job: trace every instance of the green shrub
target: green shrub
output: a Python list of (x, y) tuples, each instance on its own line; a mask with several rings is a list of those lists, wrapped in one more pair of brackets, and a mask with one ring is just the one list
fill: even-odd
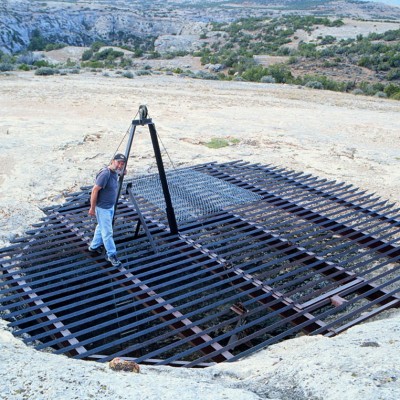
[(291, 83), (293, 80), (293, 76), (291, 72), (288, 68), (288, 67), (282, 64), (275, 64), (268, 67), (268, 74), (272, 76), (278, 84), (279, 83)]
[(17, 60), (18, 63), (23, 64), (29, 65), (33, 65), (36, 60), (36, 59), (35, 55), (31, 52), (28, 52), (18, 55)]
[(50, 65), (48, 61), (44, 60), (38, 60), (36, 61), (35, 61), (33, 65), (39, 68), (42, 67), (50, 67)]
[(383, 91), (379, 91), (375, 93), (374, 96), (380, 98), (387, 98), (386, 92), (385, 94)]
[(324, 89), (324, 87), (322, 83), (318, 81), (308, 81), (305, 85), (306, 87), (314, 89)]
[(118, 51), (112, 49), (112, 48), (109, 48), (105, 49), (96, 53), (93, 57), (94, 60), (96, 61), (101, 60), (105, 60), (112, 61), (119, 57), (121, 57), (125, 54), (121, 51)]
[(98, 52), (100, 49), (100, 48), (105, 46), (105, 43), (100, 41), (96, 41), (94, 42), (93, 42), (91, 46), (91, 50), (94, 52)]
[(396, 100), (400, 100), (400, 91), (396, 93), (389, 97), (392, 99)]
[(260, 65), (256, 65), (249, 68), (245, 70), (242, 74), (242, 78), (246, 80), (255, 82), (259, 82), (263, 76), (270, 75), (268, 72), (268, 69)]
[(260, 82), (265, 83), (276, 83), (276, 81), (274, 77), (270, 75), (266, 75), (261, 78)]
[(18, 67), (19, 70), (28, 71), (31, 69), (27, 64), (20, 64)]
[(82, 54), (81, 60), (83, 61), (87, 61), (91, 59), (94, 53), (92, 49), (87, 49), (89, 50), (85, 50)]
[(160, 53), (156, 51), (153, 51), (149, 53), (148, 56), (149, 59), (156, 59), (161, 58), (161, 54)]
[(325, 45), (334, 43), (336, 40), (336, 38), (330, 35), (326, 35), (328, 36), (323, 37), (320, 42), (321, 45)]
[(229, 137), (227, 138), (212, 138), (209, 142), (205, 143), (205, 146), (209, 148), (216, 149), (222, 148), (225, 147), (232, 145), (236, 145), (240, 143), (240, 139), (234, 138)]
[(322, 84), (324, 90), (338, 91), (342, 92), (350, 90), (354, 88), (354, 82), (346, 82), (336, 81), (322, 75), (306, 75), (302, 78), (300, 78), (300, 84), (307, 86), (309, 82), (313, 82), (311, 87), (318, 88), (315, 86), (320, 86), (316, 82)]
[(208, 72), (202, 71), (196, 71), (193, 77), (199, 79), (213, 80), (217, 80), (219, 78), (214, 74), (212, 74)]
[(133, 64), (133, 62), (131, 58), (129, 58), (121, 57), (120, 63), (120, 67), (124, 68), (131, 67)]
[(384, 92), (386, 93), (388, 97), (393, 98), (395, 95), (400, 93), (400, 86), (393, 84), (389, 84), (384, 88)]
[(8, 71), (12, 71), (14, 68), (15, 67), (11, 64), (7, 63), (0, 63), (0, 71), (3, 72)]
[(390, 81), (395, 80), (399, 80), (400, 78), (400, 68), (396, 68), (389, 71), (386, 76), (386, 79)]
[(135, 72), (137, 76), (150, 75), (151, 75), (151, 72), (148, 70), (138, 70)]
[(44, 49), (46, 45), (46, 41), (42, 35), (39, 29), (33, 29), (32, 34), (29, 46), (28, 45), (28, 50), (35, 51), (45, 50)]
[(385, 87), (382, 83), (374, 83), (374, 84), (367, 82), (361, 82), (358, 86), (359, 88), (363, 90), (363, 92), (367, 95), (373, 96), (374, 95), (378, 92), (383, 92)]
[(103, 62), (99, 61), (85, 61), (87, 62), (82, 62), (82, 67), (86, 68), (97, 69), (101, 69), (105, 66)]
[(61, 49), (67, 46), (66, 44), (62, 43), (49, 43), (48, 45), (47, 43), (44, 49), (47, 53), (49, 51)]
[(47, 76), (48, 75), (54, 75), (56, 72), (56, 70), (52, 68), (48, 67), (40, 67), (35, 71), (35, 75)]
[(126, 78), (131, 79), (134, 77), (133, 73), (130, 71), (126, 71), (121, 75)]
[(354, 89), (352, 92), (352, 94), (357, 95), (363, 95), (364, 93), (362, 89), (358, 88)]
[(229, 144), (228, 140), (221, 138), (212, 138), (209, 143), (205, 143), (206, 147), (214, 149), (217, 149), (229, 146)]

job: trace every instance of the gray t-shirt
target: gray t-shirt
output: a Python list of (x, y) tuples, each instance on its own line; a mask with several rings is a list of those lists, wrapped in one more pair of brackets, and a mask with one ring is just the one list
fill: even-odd
[(103, 187), (98, 193), (97, 203), (96, 206), (104, 209), (108, 209), (112, 208), (115, 204), (118, 192), (118, 174), (108, 168), (104, 168), (96, 177), (96, 185)]

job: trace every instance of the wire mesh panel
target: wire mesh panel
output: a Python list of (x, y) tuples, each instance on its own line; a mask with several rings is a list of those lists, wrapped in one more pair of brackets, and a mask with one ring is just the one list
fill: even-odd
[(0, 250), (0, 314), (25, 342), (34, 344), (37, 349), (52, 347), (56, 353), (87, 359), (106, 361), (119, 356), (145, 363), (200, 367), (217, 362), (232, 361), (279, 341), (304, 333), (332, 336), (387, 309), (400, 306), (400, 211), (395, 205), (348, 185), (270, 166), (235, 162), (222, 164), (209, 163), (168, 173), (167, 177), (180, 224), (178, 234), (171, 234), (165, 222), (161, 187), (155, 175), (130, 181), (138, 197), (134, 205), (128, 195), (121, 195), (116, 214), (114, 235), (122, 266), (114, 267), (105, 260), (104, 255), (88, 253), (87, 249), (95, 224), (87, 215), (90, 187), (72, 195), (64, 205), (47, 208), (45, 219), (12, 245)]
[[(231, 206), (259, 201), (262, 197), (255, 193), (244, 189), (209, 175), (192, 170), (188, 169), (184, 170), (175, 170), (167, 172), (167, 180), (170, 193), (176, 216), (177, 221), (185, 221), (198, 218), (204, 215), (211, 214)], [(161, 210), (165, 210), (166, 206), (164, 198), (160, 179), (158, 174), (140, 177), (133, 179), (132, 186), (135, 195), (143, 198), (157, 207)]]

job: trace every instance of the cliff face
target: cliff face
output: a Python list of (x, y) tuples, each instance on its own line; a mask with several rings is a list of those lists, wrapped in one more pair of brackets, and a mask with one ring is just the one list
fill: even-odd
[(100, 8), (80, 8), (74, 7), (60, 8), (45, 7), (40, 9), (33, 4), (22, 2), (4, 2), (0, 8), (0, 50), (7, 53), (13, 53), (26, 49), (29, 45), (34, 29), (39, 30), (43, 38), (51, 42), (61, 42), (71, 45), (82, 46), (91, 44), (94, 40), (102, 40), (108, 42), (114, 42), (118, 40), (127, 40), (137, 37), (152, 36), (157, 37), (164, 34), (177, 35), (185, 25), (184, 21), (175, 16), (162, 18), (150, 15), (145, 18), (140, 10), (108, 7)]

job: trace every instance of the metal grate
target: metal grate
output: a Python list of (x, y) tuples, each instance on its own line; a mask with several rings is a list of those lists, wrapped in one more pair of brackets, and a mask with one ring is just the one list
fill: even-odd
[[(301, 333), (332, 336), (387, 309), (400, 306), (400, 230), (399, 209), (386, 201), (348, 185), (274, 167), (235, 162), (222, 164), (211, 163), (180, 170), (168, 176), (171, 182), (175, 176), (180, 184), (186, 175), (190, 181), (221, 183), (247, 200), (238, 202), (212, 203), (212, 209), (189, 206), (190, 221), (185, 215), (187, 205), (173, 205), (183, 212), (178, 234), (170, 234), (161, 205), (149, 195), (139, 194), (146, 182), (134, 183), (141, 214), (157, 248), (155, 253), (146, 234), (135, 235), (140, 216), (127, 195), (121, 197), (115, 224), (115, 237), (123, 267), (114, 268), (101, 255), (93, 256), (86, 251), (95, 224), (87, 215), (90, 187), (71, 196), (64, 205), (45, 209), (47, 217), (11, 246), (0, 250), (0, 312), (14, 330), (14, 334), (41, 349), (52, 346), (57, 353), (79, 358), (106, 361), (118, 356), (134, 359), (138, 362), (193, 367), (205, 366), (215, 362), (235, 360), (277, 342)], [(200, 184), (189, 190), (189, 197), (207, 198), (209, 185)], [(158, 190), (156, 184), (150, 183), (151, 193)]]
[[(206, 174), (193, 170), (173, 170), (166, 173), (168, 185), (176, 216), (177, 221), (186, 221), (194, 219), (220, 211), (227, 207), (261, 200), (262, 196)], [(134, 179), (132, 187), (135, 195), (141, 197), (156, 206), (161, 210), (165, 210), (166, 206), (162, 190), (160, 178), (158, 174), (139, 177)]]

